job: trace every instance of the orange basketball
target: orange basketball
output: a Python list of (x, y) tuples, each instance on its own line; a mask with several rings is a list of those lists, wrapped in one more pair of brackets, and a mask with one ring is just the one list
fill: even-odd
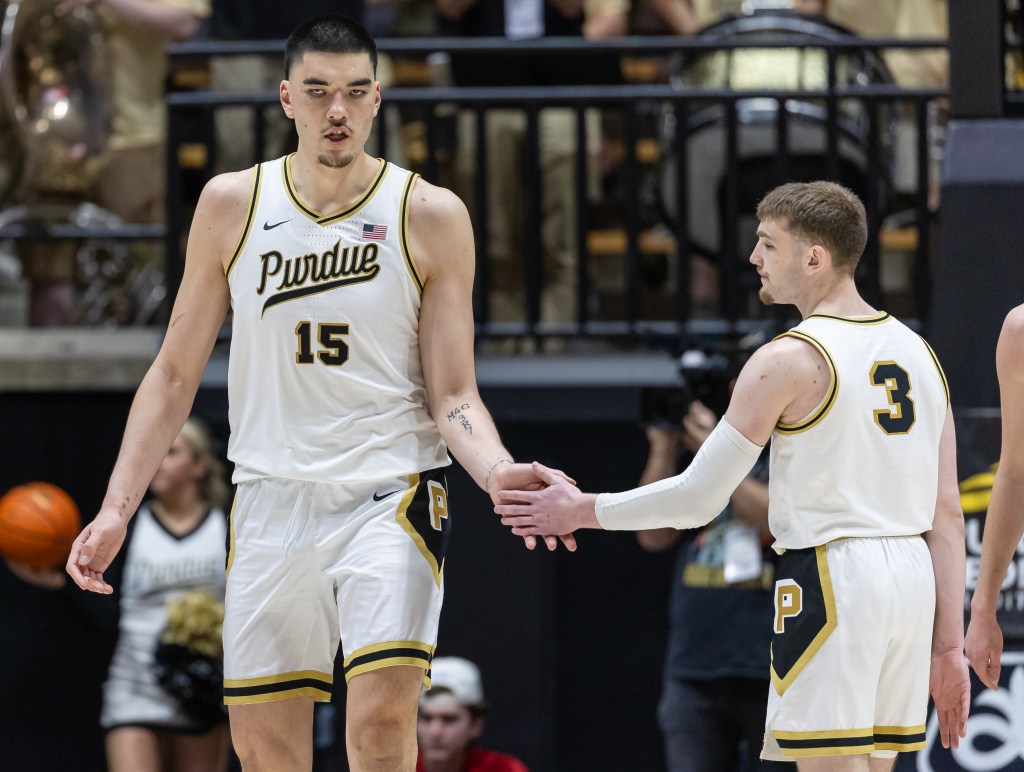
[(81, 527), (79, 510), (69, 495), (59, 487), (48, 483), (34, 482), (13, 488), (0, 499), (0, 554), (12, 561), (26, 564), (37, 569), (56, 567), (67, 560), (70, 548)]

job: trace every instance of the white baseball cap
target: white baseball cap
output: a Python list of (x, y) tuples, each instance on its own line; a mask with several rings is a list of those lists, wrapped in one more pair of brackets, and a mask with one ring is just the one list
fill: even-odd
[(484, 705), (484, 694), (480, 672), (477, 666), (469, 660), (458, 657), (441, 657), (433, 660), (431, 666), (431, 688), (440, 688), (448, 690), (463, 706), (472, 707)]

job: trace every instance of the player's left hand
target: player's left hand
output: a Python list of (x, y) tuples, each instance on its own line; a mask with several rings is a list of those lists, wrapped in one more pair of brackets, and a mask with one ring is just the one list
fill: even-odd
[(997, 690), (998, 686), (1003, 646), (1003, 636), (994, 612), (986, 613), (973, 610), (965, 641), (965, 651), (971, 666), (981, 681), (990, 689)]
[(970, 707), (970, 679), (966, 661), (961, 648), (947, 651), (932, 653), (929, 686), (929, 692), (935, 704), (935, 708), (939, 723), (939, 734), (941, 743), (944, 748), (958, 748), (960, 739), (966, 735), (966, 724)]
[[(495, 470), (489, 492), (494, 503), (501, 503), (497, 493), (504, 489), (513, 489), (534, 491), (544, 488), (546, 484), (532, 464), (523, 463), (501, 464)], [(555, 551), (560, 540), (569, 551), (576, 551), (577, 545), (575, 538), (571, 533), (556, 535), (547, 535), (542, 538), (549, 551)], [(525, 545), (531, 551), (537, 547), (537, 537), (533, 535), (523, 536)], [(551, 469), (552, 474), (569, 483), (575, 485), (575, 481), (561, 470)]]

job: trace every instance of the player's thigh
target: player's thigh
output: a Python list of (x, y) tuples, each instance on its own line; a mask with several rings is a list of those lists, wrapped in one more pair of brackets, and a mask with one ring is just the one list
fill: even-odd
[(337, 624), (344, 650), (343, 671), (348, 682), (358, 675), (397, 666), (418, 666), (425, 673), (433, 655), (443, 597), (443, 568), (451, 526), (443, 470), (432, 470), (424, 473), (383, 480), (358, 494), (358, 505), (345, 514), (344, 502), (329, 500), (340, 492), (321, 490), (320, 511), (342, 513), (338, 519), (329, 514), (322, 514), (321, 548), (336, 560), (324, 572), (336, 581)]
[(288, 755), (295, 761), (297, 767), (308, 768), (312, 765), (312, 750), (313, 698), (301, 696), (261, 703), (229, 705), (229, 721), (231, 738), (236, 750), (241, 758), (273, 759)]
[(312, 502), (312, 483), (278, 478), (265, 478), (239, 483), (232, 518), (223, 632), (224, 650), (225, 702), (229, 705), (257, 704), (297, 696), (330, 699), (338, 637), (334, 581), (323, 574)]
[(105, 739), (108, 772), (161, 772), (166, 751), (166, 745), (159, 734), (149, 729), (131, 726), (116, 727), (107, 732)]
[(230, 752), (230, 741), (227, 723), (223, 723), (208, 732), (200, 734), (177, 733), (171, 738), (171, 742), (174, 772), (222, 772), (227, 769)]

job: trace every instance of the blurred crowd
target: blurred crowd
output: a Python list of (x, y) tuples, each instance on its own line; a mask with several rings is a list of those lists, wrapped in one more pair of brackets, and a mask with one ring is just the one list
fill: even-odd
[[(4, 170), (8, 188), (2, 225), (73, 224), (89, 228), (163, 223), (166, 209), (165, 89), (211, 88), (219, 91), (270, 92), (281, 78), (279, 57), (251, 55), (182, 60), (170, 69), (166, 47), (183, 40), (265, 41), (283, 39), (299, 20), (327, 9), (361, 19), (377, 37), (503, 37), (515, 41), (555, 36), (612, 41), (623, 36), (656, 34), (686, 37), (717, 29), (734, 35), (728, 21), (745, 15), (800, 14), (830, 30), (846, 30), (863, 37), (944, 38), (947, 33), (946, 0), (632, 0), (346, 0), (327, 4), (311, 0), (280, 4), (223, 0), (47, 0), (32, 4), (10, 2), (17, 13), (6, 45), (22, 57), (36, 57), (61, 85), (48, 88), (33, 80), (36, 68), (9, 68), (17, 104), (7, 105), (1, 128), (24, 143), (24, 164)], [(664, 207), (623, 186), (623, 116), (596, 109), (585, 110), (585, 180), (577, 180), (575, 113), (570, 107), (540, 110), (536, 147), (530, 147), (525, 111), (489, 109), (481, 133), (470, 110), (453, 116), (446, 130), (432, 133), (433, 150), (425, 151), (428, 129), (421, 110), (389, 108), (386, 149), (394, 161), (437, 174), (474, 208), (477, 194), (487, 197), (486, 249), (489, 268), (489, 322), (521, 322), (529, 314), (523, 279), (523, 254), (539, 249), (542, 283), (537, 317), (554, 325), (574, 320), (578, 312), (578, 206), (586, 206), (591, 221), (621, 228), (623, 207), (639, 207), (642, 226), (665, 229)], [(148, 241), (18, 241), (0, 255), (0, 323), (8, 325), (157, 324), (164, 299), (161, 252), (156, 236)], [(665, 57), (579, 56), (553, 52), (526, 58), (477, 55), (383, 58), (378, 75), (383, 85), (546, 86), (666, 81), (695, 76), (714, 87), (716, 65), (710, 57), (680, 65)], [(176, 164), (206, 172), (245, 168), (260, 156), (251, 107), (214, 110), (215, 136), (177, 148)], [(738, 52), (727, 66), (727, 84), (737, 88), (788, 87), (801, 67), (778, 50)], [(884, 63), (897, 85), (945, 88), (948, 58), (943, 48), (885, 52)], [(275, 157), (294, 147), (294, 132), (275, 105), (263, 109), (262, 156)], [(909, 114), (898, 128), (895, 187), (912, 193), (915, 129)], [(692, 261), (694, 301), (714, 308), (716, 270), (713, 259)], [(674, 150), (663, 141), (660, 148), (641, 156), (645, 178), (664, 174)], [(584, 270), (601, 284), (602, 265), (614, 252), (588, 232), (591, 258)], [(486, 185), (477, 187), (477, 136), (487, 143)], [(656, 260), (672, 248), (654, 248), (649, 283), (665, 289)], [(49, 18), (50, 37), (37, 40), (20, 31)], [(539, 168), (539, 186), (532, 188), (524, 159), (533, 155)], [(72, 44), (80, 61), (76, 66), (54, 53)], [(930, 130), (941, 145), (942, 104)], [(817, 74), (804, 85), (821, 86), (825, 64), (817, 63)], [(529, 238), (533, 213), (540, 219), (539, 239)], [(601, 300), (595, 295), (584, 301), (598, 309)], [(653, 125), (671, 119), (654, 115)]]

